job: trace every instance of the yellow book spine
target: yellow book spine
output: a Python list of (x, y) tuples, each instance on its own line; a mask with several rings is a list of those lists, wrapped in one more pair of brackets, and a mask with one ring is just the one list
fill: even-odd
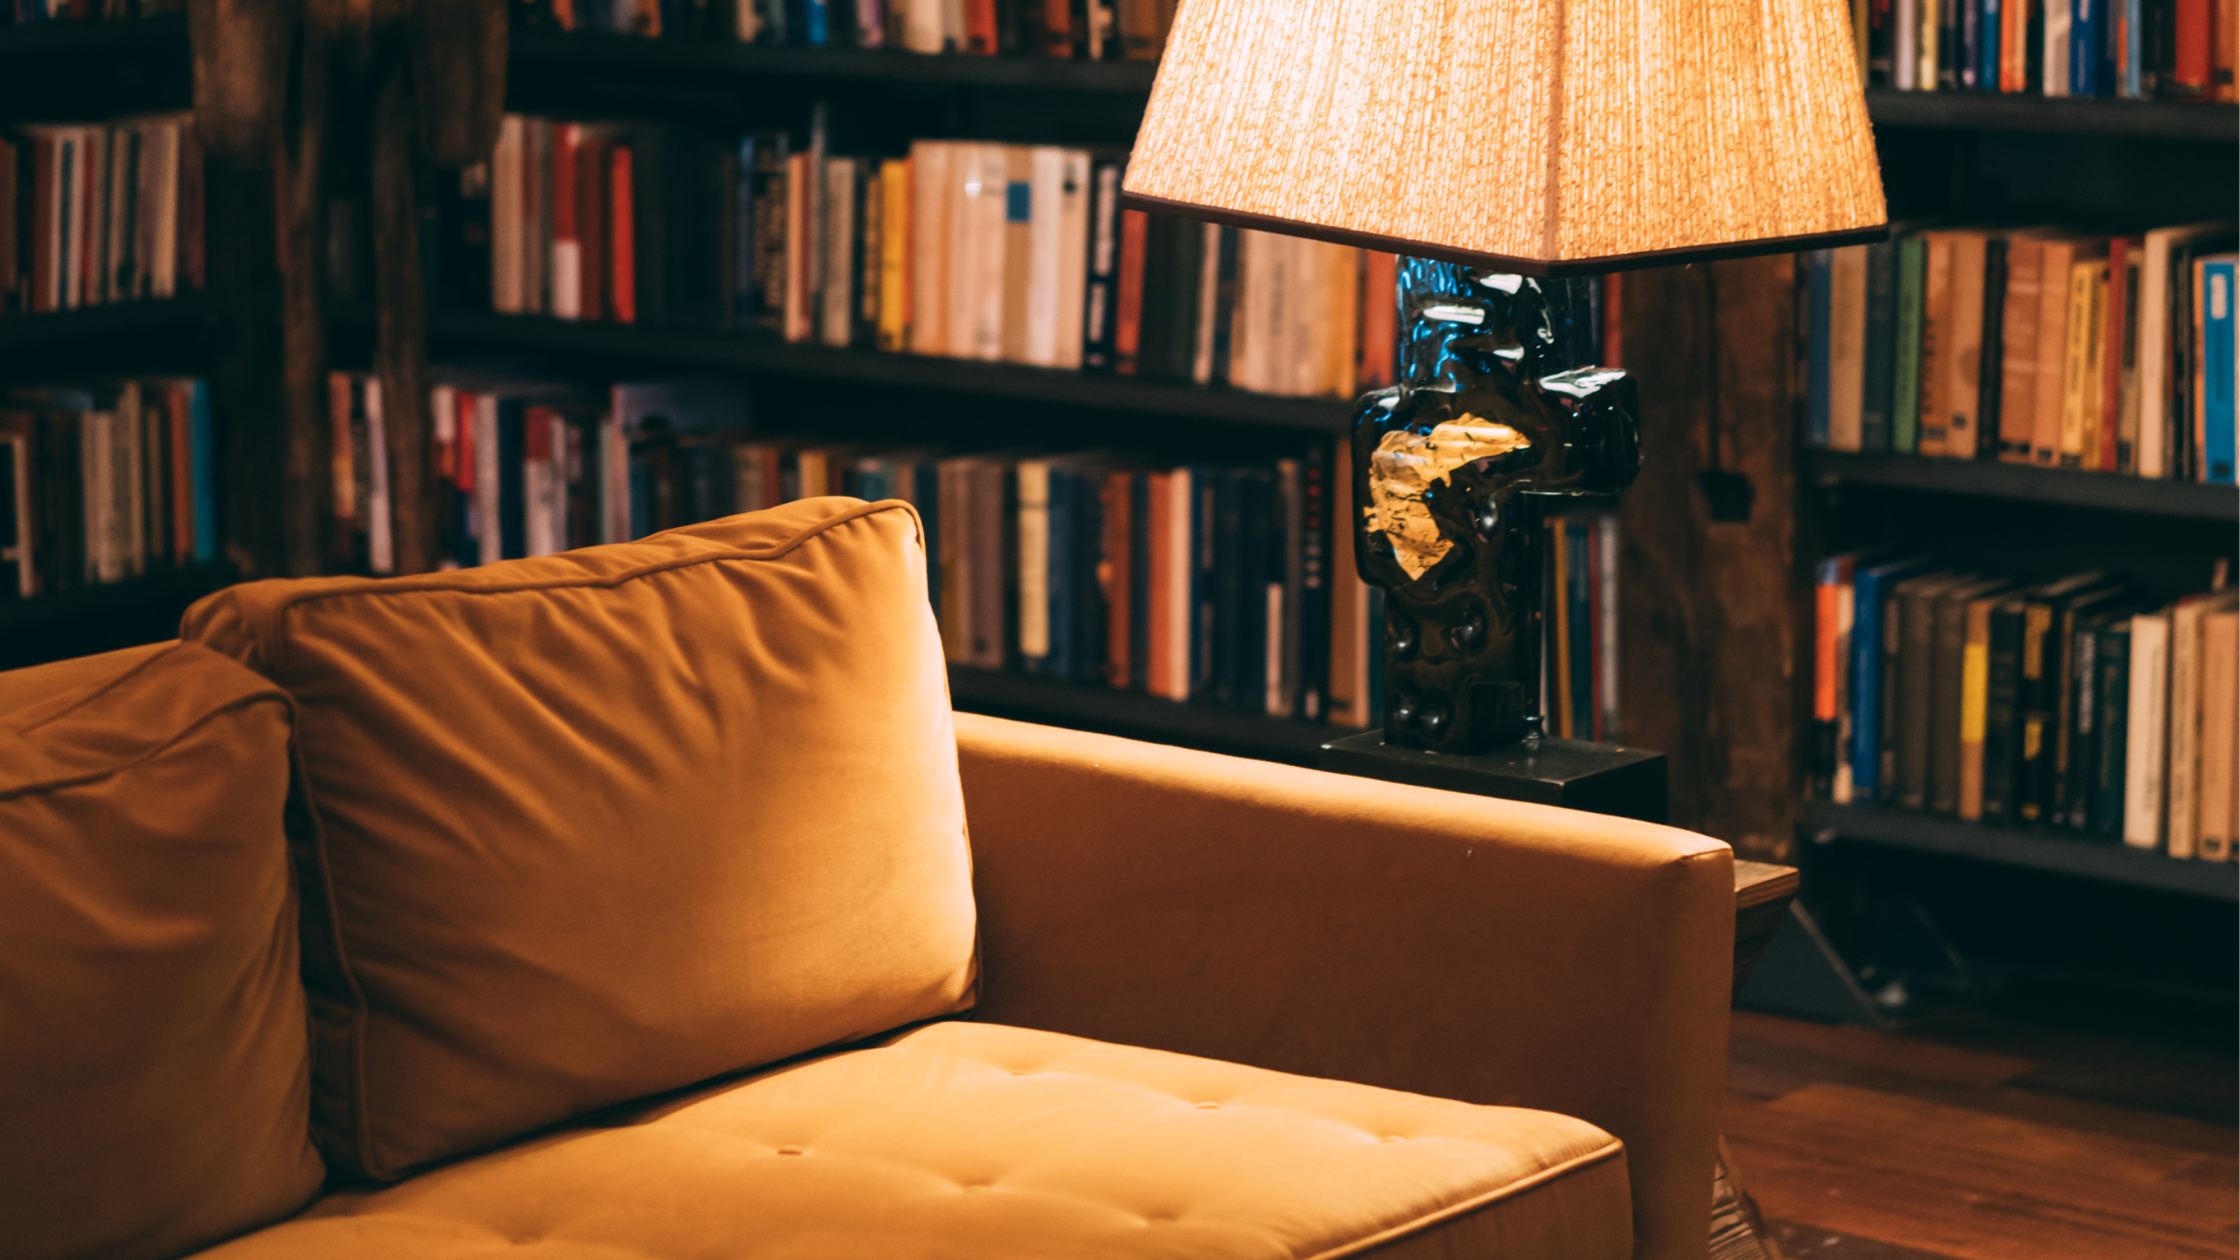
[(2105, 265), (2097, 262), (2073, 263), (2069, 276), (2070, 298), (2064, 338), (2063, 397), (2059, 466), (2070, 468), (2082, 468), (2085, 448), (2087, 377), (2090, 369), (2092, 328), (2094, 321), (2094, 277)]
[(881, 205), (876, 339), (879, 349), (894, 353), (908, 349), (912, 305), (909, 292), (912, 194), (912, 162), (907, 158), (885, 160), (879, 172), (879, 190)]

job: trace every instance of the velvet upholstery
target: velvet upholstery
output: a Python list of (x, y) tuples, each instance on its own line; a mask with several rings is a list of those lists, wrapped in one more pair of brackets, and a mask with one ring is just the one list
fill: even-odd
[(1701, 835), (1623, 819), (1362, 779), (972, 715), (957, 716), (959, 751), (976, 862), (985, 982), (978, 1018), (1484, 1104), (1537, 1108), (1582, 1118), (1620, 1138), (1628, 1148), (1637, 1260), (1699, 1260), (1706, 1254), (1718, 1103), (1723, 1085), (1733, 918), (1731, 850)]
[(944, 1021), (915, 1029), (877, 1046), (799, 1062), (444, 1168), (378, 1193), (335, 1195), (298, 1220), (209, 1253), (204, 1259), (459, 1260), (527, 1249), (552, 1260), (679, 1259), (1044, 1260), (1329, 1260), (1348, 1255), (1494, 1257), (1504, 1260), (1625, 1260), (1630, 1244), (1623, 1149), (1607, 1134), (1568, 1116), (1455, 1102), (996, 1025)]
[(291, 708), (284, 692), (235, 663), (196, 645), (171, 642), (0, 674), (0, 1253), (17, 1260), (154, 1260), (206, 1244), (292, 1213), (316, 1193), (324, 1174), (308, 1134), (309, 1048), (297, 968), (296, 909), (282, 832)]
[(908, 505), (823, 498), (671, 531), (636, 542), (409, 578), (266, 581), (225, 589), (190, 609), (182, 630), (280, 683), (298, 700), (301, 818), (291, 835), (307, 874), (305, 972), (316, 1036), (313, 1126), (331, 1165), (378, 1181), (599, 1108), (965, 1008), (975, 987), (975, 917), (943, 662), (927, 599), (918, 519)]

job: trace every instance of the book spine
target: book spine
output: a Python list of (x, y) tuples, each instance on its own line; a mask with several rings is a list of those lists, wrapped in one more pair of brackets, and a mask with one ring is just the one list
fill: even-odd
[(2230, 862), (2234, 855), (2236, 826), (2240, 826), (2240, 808), (2234, 796), (2240, 763), (2240, 687), (2240, 615), (2228, 607), (2208, 613), (2202, 620), (2201, 717), (2199, 799), (2199, 857), (2204, 861)]
[(1992, 822), (2011, 823), (2020, 819), (2018, 796), (2022, 743), (2022, 662), (2026, 607), (2019, 602), (1994, 603), (1987, 620), (1987, 634), (1982, 819)]
[(1957, 817), (1974, 822), (1983, 816), (1985, 755), (1988, 708), (1990, 613), (1995, 600), (1981, 599), (1968, 603), (1964, 616), (1961, 679)]
[(2101, 302), (2095, 397), (2093, 404), (2098, 413), (2098, 448), (2095, 455), (2095, 466), (2102, 471), (2127, 471), (2130, 444), (2122, 438), (2122, 389), (2128, 279), (2131, 273), (2128, 241), (2120, 237), (2111, 240), (2109, 258), (2104, 277), (2104, 296)]
[(1930, 624), (1927, 759), (1925, 783), (1926, 807), (1935, 813), (1956, 814), (1959, 808), (1962, 735), (1965, 721), (1965, 637), (1966, 603), (1955, 594), (1928, 600)]
[(1986, 241), (1981, 296), (1981, 329), (1976, 366), (1976, 442), (1972, 455), (1979, 458), (1998, 458), (2003, 449), (2001, 439), (2004, 423), (2004, 371), (2006, 292), (2009, 281), (2009, 241), (2000, 237)]
[(1953, 371), (1950, 361), (1956, 350), (1953, 319), (1954, 237), (1940, 233), (1927, 236), (1920, 335), (1919, 400), (1919, 435), (1916, 449), (1921, 455), (1942, 456), (1947, 454), (1950, 414), (1948, 407), (1948, 383)]
[(1897, 252), (1896, 242), (1884, 241), (1866, 247), (1866, 285), (1864, 341), (1860, 414), (1860, 449), (1873, 453), (1890, 450), (1896, 336)]
[(1847, 664), (1839, 659), (1841, 590), (1848, 584), (1843, 557), (1822, 560), (1817, 568), (1815, 588), (1815, 620), (1813, 725), (1811, 770), (1816, 797), (1833, 800), (1836, 766), (1844, 750), (1838, 746), (1840, 677)]
[(2066, 640), (2066, 699), (2062, 740), (2057, 752), (2059, 783), (2050, 817), (2055, 824), (2082, 831), (2087, 827), (2101, 728), (2098, 700), (2100, 636), (2096, 625), (2077, 626)]
[(1898, 255), (1891, 450), (1898, 453), (1915, 453), (1919, 447), (1921, 388), (1923, 379), (1922, 326), (1928, 243), (1918, 236), (1901, 238), (1897, 243)]
[(2201, 480), (2213, 484), (2235, 484), (2235, 330), (2240, 327), (2234, 312), (2235, 263), (2232, 256), (2227, 255), (2202, 261), (2203, 308), (2201, 426)]
[(1123, 167), (1119, 162), (1097, 162), (1092, 172), (1093, 192), (1090, 221), (1091, 234), (1083, 325), (1082, 367), (1087, 371), (1115, 371), (1117, 366), (1118, 285), (1121, 255), (1121, 221), (1118, 202)]
[(1101, 478), (1097, 486), (1101, 505), (1101, 563), (1094, 569), (1103, 585), (1106, 625), (1102, 683), (1111, 689), (1127, 689), (1137, 662), (1133, 659), (1134, 635), (1132, 595), (1143, 556), (1132, 544), (1135, 521), (1131, 491), (1132, 474), (1115, 471)]
[(2100, 631), (2096, 649), (2097, 669), (2095, 704), (2099, 725), (2092, 768), (2089, 800), (2084, 808), (2086, 828), (2103, 840), (2121, 840), (2124, 835), (2124, 809), (2128, 788), (2126, 761), (2129, 743), (2131, 627), (2126, 620)]
[(1830, 359), (1832, 324), (1830, 312), (1832, 293), (1832, 250), (1812, 250), (1806, 255), (1807, 277), (1807, 320), (1808, 332), (1805, 442), (1809, 447), (1826, 449), (1830, 441)]
[(1140, 373), (1150, 227), (1149, 216), (1142, 211), (1126, 210), (1120, 213), (1120, 246), (1116, 282), (1117, 296), (1113, 342), (1113, 370), (1119, 374), (1134, 375)]
[(2066, 398), (2066, 367), (2070, 351), (2069, 326), (2075, 244), (2070, 242), (2047, 242), (2044, 247), (2040, 278), (2041, 295), (2036, 344), (2037, 376), (2033, 391), (2036, 416), (2032, 428), (2032, 462), (2046, 467), (2059, 463)]
[(2131, 624), (2122, 838), (2126, 845), (2152, 851), (2162, 849), (2164, 837), (2170, 672), (2169, 650), (2171, 625), (2168, 613), (2146, 613), (2135, 616)]
[(2053, 607), (2032, 601), (2024, 606), (2018, 701), (2019, 744), (2015, 775), (2016, 817), (2025, 822), (2048, 821), (2056, 743), (2060, 742), (2060, 694), (2064, 683)]

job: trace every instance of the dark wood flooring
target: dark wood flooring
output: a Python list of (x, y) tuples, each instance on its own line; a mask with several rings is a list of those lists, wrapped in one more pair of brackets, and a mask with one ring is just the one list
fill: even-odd
[(1735, 1168), (1788, 1260), (2162, 1260), (2181, 1257), (2233, 1258), (2240, 1249), (2240, 1132), (2234, 1128), (2232, 1059), (2072, 1034), (2029, 1034), (1989, 1021), (1952, 1020), (1904, 1035), (1735, 1012), (1724, 1125)]

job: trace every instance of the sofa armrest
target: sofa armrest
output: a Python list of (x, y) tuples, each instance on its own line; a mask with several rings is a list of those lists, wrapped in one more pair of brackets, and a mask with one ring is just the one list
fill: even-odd
[(961, 714), (957, 729), (982, 933), (980, 1018), (1473, 1102), (1547, 1109), (1592, 1121), (1628, 1145), (1638, 1260), (1700, 1260), (1706, 1254), (1719, 1101), (1723, 1090), (1734, 910), (1731, 855), (1726, 844), (1672, 828)]

